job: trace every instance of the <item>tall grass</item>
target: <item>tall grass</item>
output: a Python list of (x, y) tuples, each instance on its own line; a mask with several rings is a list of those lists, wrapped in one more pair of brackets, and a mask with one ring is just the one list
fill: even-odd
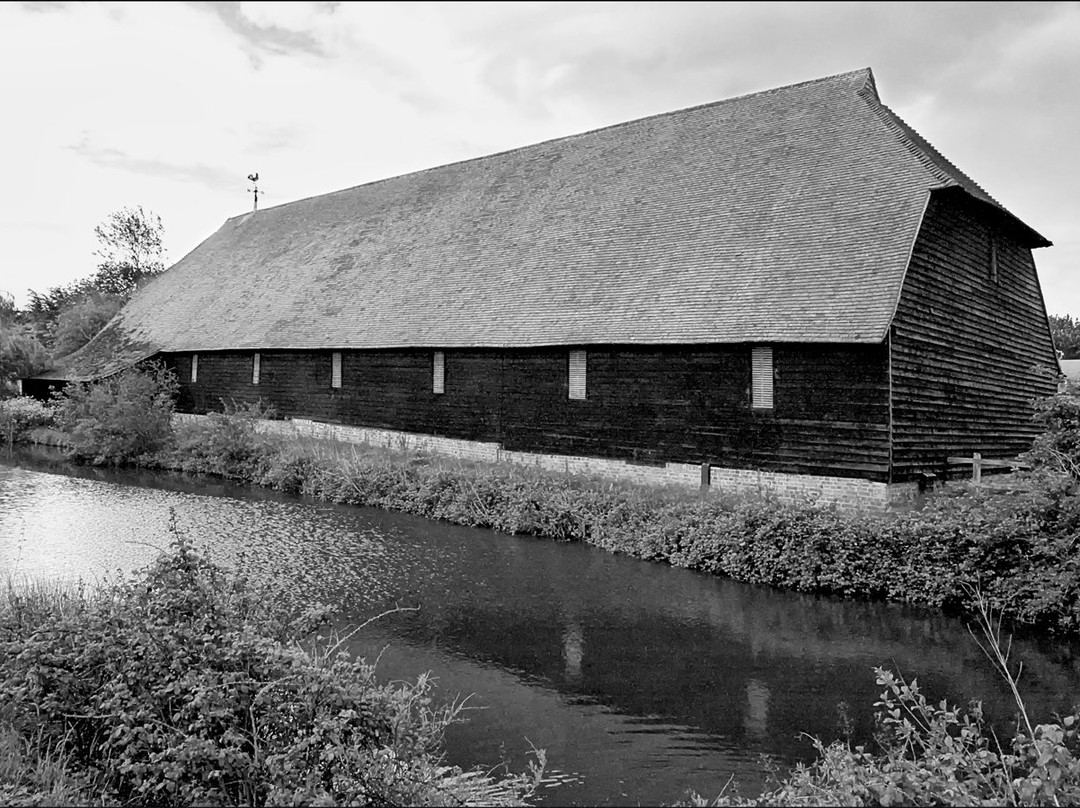
[[(16, 719), (15, 706), (10, 703), (0, 704), (0, 805), (54, 806), (103, 804), (85, 779), (73, 773), (62, 744), (41, 736), (27, 737), (16, 731), (12, 724)], [(79, 584), (66, 584), (48, 579), (18, 578), (10, 572), (0, 584), (0, 626), (18, 625), (27, 628), (38, 625), (43, 615), (62, 615), (70, 618), (81, 610), (85, 601), (85, 589)]]
[(68, 758), (61, 749), (38, 740), (28, 740), (15, 731), (0, 710), (0, 805), (21, 806), (64, 806), (106, 804), (91, 788), (87, 781), (71, 772)]

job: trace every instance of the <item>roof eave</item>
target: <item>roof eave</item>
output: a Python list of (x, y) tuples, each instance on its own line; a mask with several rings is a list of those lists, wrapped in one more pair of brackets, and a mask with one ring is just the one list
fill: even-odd
[(1015, 228), (1018, 234), (1023, 237), (1024, 246), (1030, 249), (1035, 249), (1053, 246), (1051, 241), (1006, 209), (978, 197), (959, 185), (950, 184), (931, 189), (932, 193), (962, 194), (982, 209), (1006, 221)]

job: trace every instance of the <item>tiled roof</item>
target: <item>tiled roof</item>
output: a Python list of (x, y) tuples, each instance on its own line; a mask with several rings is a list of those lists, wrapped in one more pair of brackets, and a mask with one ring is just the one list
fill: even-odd
[(85, 346), (62, 360), (55, 369), (36, 374), (34, 378), (53, 381), (58, 380), (84, 381), (112, 375), (158, 353), (161, 349), (159, 345), (133, 339), (127, 329), (122, 326), (118, 318), (113, 318), (106, 327)]
[[(656, 116), (360, 186), (235, 217), (137, 295), (110, 325), (130, 344), (170, 351), (258, 348), (498, 347), (605, 343), (878, 342), (887, 332), (928, 195), (934, 188), (957, 187), (998, 208), (997, 203), (880, 103), (870, 69), (866, 69)], [(68, 366), (85, 376), (96, 366), (75, 354)]]

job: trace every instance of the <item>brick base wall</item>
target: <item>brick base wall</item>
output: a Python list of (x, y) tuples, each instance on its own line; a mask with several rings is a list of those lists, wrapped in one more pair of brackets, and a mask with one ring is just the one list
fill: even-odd
[[(702, 482), (702, 466), (693, 464), (671, 463), (646, 465), (612, 459), (510, 451), (493, 442), (480, 442), (389, 430), (327, 423), (298, 418), (286, 421), (265, 420), (258, 423), (261, 432), (285, 436), (300, 436), (363, 444), (402, 451), (423, 452), (493, 463), (506, 462), (536, 467), (548, 471), (599, 476), (640, 484), (671, 484), (699, 489)], [(892, 505), (910, 501), (917, 490), (915, 484), (889, 484), (860, 479), (725, 468), (712, 465), (709, 470), (709, 491), (753, 495), (767, 495), (789, 504), (811, 501), (833, 503), (845, 510), (882, 511)], [(201, 420), (203, 415), (175, 414), (178, 422)]]

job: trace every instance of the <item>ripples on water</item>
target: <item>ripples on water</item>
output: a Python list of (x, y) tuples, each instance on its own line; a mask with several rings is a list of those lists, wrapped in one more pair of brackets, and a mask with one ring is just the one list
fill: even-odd
[[(762, 784), (761, 752), (787, 764), (813, 757), (802, 731), (830, 740), (838, 735), (838, 701), (848, 703), (856, 740), (870, 739), (872, 702), (879, 696), (871, 668), (883, 664), (919, 681), (931, 698), (984, 699), (989, 714), (1007, 722), (1012, 702), (960, 622), (916, 610), (777, 592), (608, 554), (592, 547), (501, 535), (377, 511), (316, 503), (169, 475), (75, 469), (53, 463), (50, 473), (0, 464), (0, 565), (17, 576), (92, 580), (142, 566), (169, 544), (172, 515), (178, 530), (220, 562), (258, 577), (285, 575), (303, 597), (340, 606), (343, 628), (396, 606), (419, 608), (385, 617), (354, 637), (349, 650), (378, 662), (384, 678), (410, 678), (432, 670), (445, 697), (469, 695), (468, 722), (451, 728), (447, 738), (450, 762), (466, 765), (507, 761), (514, 770), (523, 770), (531, 746), (546, 748), (550, 762), (548, 800), (562, 804), (646, 804), (677, 800), (687, 787), (714, 795), (733, 774), (751, 794)], [(1013, 655), (1026, 663), (1023, 682), (1031, 711), (1040, 718), (1072, 707), (1080, 680), (1073, 643), (1017, 642)]]

